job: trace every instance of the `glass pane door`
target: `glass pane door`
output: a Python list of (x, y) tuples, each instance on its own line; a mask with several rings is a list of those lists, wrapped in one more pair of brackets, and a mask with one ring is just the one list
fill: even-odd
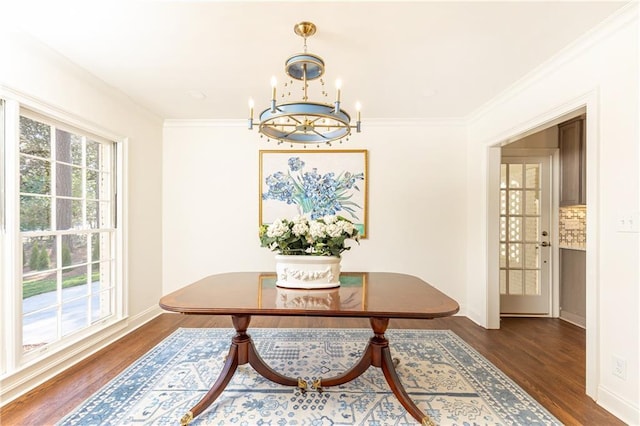
[(502, 313), (518, 313), (545, 314), (549, 312), (548, 288), (549, 236), (548, 230), (549, 216), (549, 173), (548, 169), (550, 162), (548, 158), (506, 157), (501, 165), (500, 196), (500, 288)]

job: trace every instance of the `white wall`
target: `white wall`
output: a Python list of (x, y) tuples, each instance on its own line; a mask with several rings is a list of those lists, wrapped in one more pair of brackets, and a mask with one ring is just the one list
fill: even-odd
[[(343, 255), (342, 267), (346, 271), (399, 271), (419, 276), (464, 304), (465, 288), (465, 233), (466, 192), (464, 127), (455, 122), (423, 123), (368, 123), (361, 133), (340, 147), (346, 149), (367, 149), (369, 154), (369, 197), (368, 238)], [(206, 275), (228, 271), (275, 271), (273, 253), (260, 246), (258, 238), (259, 168), (259, 150), (274, 149), (276, 145), (264, 142), (255, 131), (248, 131), (244, 120), (240, 123), (184, 121), (166, 121), (164, 131), (163, 178), (164, 292), (168, 293)]]
[[(468, 296), (470, 316), (480, 324), (488, 325), (495, 319), (489, 308), (493, 296), (487, 296), (487, 289), (496, 286), (486, 278), (491, 274), (487, 267), (487, 248), (491, 243), (487, 200), (490, 194), (487, 177), (491, 173), (489, 147), (536, 127), (581, 106), (587, 106), (587, 174), (588, 178), (587, 269), (587, 390), (599, 403), (622, 419), (632, 424), (640, 423), (639, 407), (640, 393), (640, 363), (639, 272), (640, 247), (639, 234), (617, 232), (617, 220), (622, 213), (640, 211), (638, 104), (638, 11), (636, 2), (618, 16), (513, 87), (508, 93), (492, 102), (472, 117), (469, 124), (468, 175), (469, 204), (480, 208), (468, 210)], [(614, 355), (627, 361), (627, 379), (623, 380), (612, 375), (612, 359)]]
[[(50, 49), (22, 34), (3, 32), (0, 36), (0, 47), (3, 62), (0, 68), (0, 87), (8, 93), (13, 93), (69, 115), (81, 122), (119, 137), (127, 138), (128, 190), (127, 208), (128, 214), (127, 266), (128, 288), (126, 299), (128, 303), (129, 325), (120, 335), (147, 320), (159, 312), (158, 301), (161, 295), (162, 281), (161, 253), (162, 249), (161, 215), (162, 183), (162, 122), (159, 118), (140, 108), (123, 95), (90, 75)], [(25, 389), (58, 372), (66, 365), (58, 358), (59, 365), (42, 369), (42, 374), (23, 384)], [(92, 350), (91, 346), (82, 353), (75, 353), (75, 361)]]

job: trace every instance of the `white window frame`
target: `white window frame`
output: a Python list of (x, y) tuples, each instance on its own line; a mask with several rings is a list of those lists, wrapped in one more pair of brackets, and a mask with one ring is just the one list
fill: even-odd
[[(39, 372), (50, 363), (59, 363), (125, 327), (128, 314), (126, 259), (126, 219), (124, 201), (126, 197), (126, 155), (128, 140), (91, 123), (86, 120), (42, 103), (27, 96), (0, 86), (0, 97), (4, 102), (4, 119), (0, 127), (4, 135), (0, 149), (0, 192), (3, 211), (0, 217), (0, 261), (2, 265), (0, 277), (0, 346), (7, 349), (0, 351), (0, 387), (4, 387), (3, 395), (27, 382), (34, 373)], [(41, 350), (24, 353), (22, 345), (22, 280), (20, 216), (19, 125), (21, 110), (27, 110), (53, 121), (96, 137), (100, 140), (107, 140), (114, 143), (115, 181), (114, 192), (114, 221), (115, 235), (113, 243), (115, 252), (112, 276), (115, 286), (113, 295), (114, 307), (112, 315), (61, 340), (44, 346)]]

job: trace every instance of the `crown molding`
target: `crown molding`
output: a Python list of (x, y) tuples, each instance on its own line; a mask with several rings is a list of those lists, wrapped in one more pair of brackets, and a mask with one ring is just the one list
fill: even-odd
[(13, 100), (17, 102), (20, 106), (32, 111), (32, 112), (49, 117), (71, 126), (112, 141), (123, 141), (126, 137), (119, 133), (111, 131), (102, 125), (83, 117), (64, 108), (58, 105), (45, 102), (38, 98), (6, 86), (0, 83), (0, 98)]
[[(363, 128), (370, 127), (448, 127), (465, 126), (466, 120), (462, 118), (436, 118), (414, 119), (379, 119), (373, 118), (362, 121)], [(218, 128), (233, 127), (247, 127), (247, 119), (164, 119), (163, 128), (207, 127), (214, 127)]]
[(163, 122), (163, 127), (166, 128), (201, 127), (247, 127), (247, 119), (165, 119)]
[(433, 118), (386, 118), (382, 119), (372, 118), (362, 122), (363, 126), (372, 127), (442, 127), (465, 126), (467, 121), (463, 118), (451, 117), (445, 117), (439, 118), (435, 117)]
[(465, 117), (463, 121), (467, 124), (475, 122), (497, 106), (505, 103), (518, 95), (531, 86), (555, 72), (565, 64), (587, 51), (597, 44), (633, 22), (638, 21), (639, 7), (637, 1), (631, 1), (606, 19), (588, 31), (578, 39), (561, 50), (551, 58), (532, 70), (523, 77), (515, 82), (502, 92)]

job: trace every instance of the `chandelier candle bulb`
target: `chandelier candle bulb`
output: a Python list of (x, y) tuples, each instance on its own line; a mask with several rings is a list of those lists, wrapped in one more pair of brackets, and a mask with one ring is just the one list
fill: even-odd
[(336, 85), (337, 93), (334, 109), (334, 113), (337, 114), (340, 112), (340, 105), (341, 91), (342, 81), (339, 79), (337, 79), (335, 85)]
[(272, 76), (271, 80), (272, 92), (271, 106), (270, 109), (272, 113), (276, 113), (276, 91), (277, 81), (275, 76)]
[(275, 101), (276, 97), (276, 92), (277, 80), (275, 76), (272, 76), (271, 80), (272, 92), (272, 101)]
[(249, 106), (249, 111), (248, 126), (249, 130), (252, 130), (253, 126), (254, 105), (254, 102), (252, 98), (249, 98), (248, 104)]

